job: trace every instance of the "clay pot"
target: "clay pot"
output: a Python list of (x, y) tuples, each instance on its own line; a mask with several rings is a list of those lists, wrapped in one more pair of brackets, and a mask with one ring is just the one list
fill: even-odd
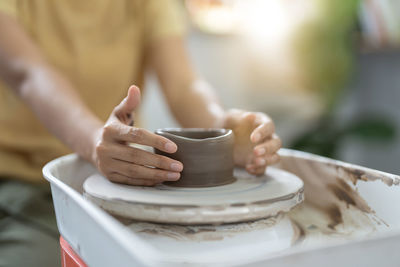
[(169, 154), (155, 149), (155, 153), (163, 155), (177, 160), (183, 163), (184, 167), (179, 180), (175, 182), (165, 182), (169, 185), (183, 187), (208, 187), (222, 185), (230, 183), (234, 181), (233, 172), (234, 165), (233, 160), (233, 151), (234, 139), (233, 132), (228, 129), (214, 129), (192, 128), (168, 128), (155, 130), (155, 133), (165, 137), (177, 144), (178, 148), (177, 153)]

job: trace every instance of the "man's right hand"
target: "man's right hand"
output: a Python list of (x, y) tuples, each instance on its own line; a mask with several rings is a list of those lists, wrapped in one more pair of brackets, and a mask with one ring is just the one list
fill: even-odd
[(144, 129), (131, 126), (133, 123), (132, 111), (140, 104), (140, 92), (139, 88), (135, 86), (130, 86), (127, 97), (115, 108), (104, 126), (98, 130), (92, 155), (93, 161), (100, 172), (113, 182), (135, 185), (146, 186), (152, 186), (164, 181), (175, 181), (179, 179), (183, 166), (181, 162), (134, 147), (128, 144), (138, 144), (153, 147), (165, 152), (170, 153), (176, 152), (177, 148), (176, 144), (166, 138), (155, 134)]

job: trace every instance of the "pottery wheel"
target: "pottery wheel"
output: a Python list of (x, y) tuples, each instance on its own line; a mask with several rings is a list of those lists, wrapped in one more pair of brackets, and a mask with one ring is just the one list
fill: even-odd
[(278, 213), (287, 212), (292, 208), (303, 201), (303, 182), (295, 175), (279, 169), (269, 167), (265, 175), (257, 177), (248, 174), (245, 170), (236, 168), (234, 174), (236, 181), (230, 184), (215, 187), (195, 188), (186, 188), (169, 186), (161, 184), (154, 187), (131, 186), (113, 183), (100, 174), (95, 174), (87, 178), (84, 184), (84, 196), (88, 199), (112, 214), (137, 220), (163, 223), (186, 224), (218, 224), (254, 220), (277, 215)]

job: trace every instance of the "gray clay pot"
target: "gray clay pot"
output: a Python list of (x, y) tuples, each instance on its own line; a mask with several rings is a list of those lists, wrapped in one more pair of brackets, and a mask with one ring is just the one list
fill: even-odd
[(177, 160), (183, 163), (184, 167), (179, 180), (175, 182), (167, 182), (165, 183), (172, 186), (187, 187), (208, 187), (222, 185), (230, 183), (234, 181), (233, 172), (234, 165), (233, 160), (233, 154), (234, 136), (232, 131), (228, 129), (181, 128), (167, 128), (165, 129), (159, 129), (154, 132), (157, 134), (163, 136), (177, 144), (178, 148), (177, 153), (169, 154), (155, 149), (155, 153), (163, 155)]

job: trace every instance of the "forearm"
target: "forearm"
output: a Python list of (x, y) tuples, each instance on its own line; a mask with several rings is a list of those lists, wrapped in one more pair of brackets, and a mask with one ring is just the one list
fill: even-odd
[(61, 140), (65, 144), (74, 151), (87, 160), (92, 161), (92, 155), (95, 144), (95, 136), (104, 123), (99, 120), (87, 107), (78, 94), (68, 81), (58, 73), (47, 66), (34, 66), (28, 68), (26, 77), (17, 85), (16, 90), (20, 97), (33, 111), (39, 119), (49, 131)]
[(216, 95), (211, 86), (197, 76), (191, 64), (182, 38), (176, 37), (172, 37), (161, 40), (149, 47), (148, 54), (149, 62), (154, 69), (158, 77), (165, 96), (169, 106), (174, 116), (183, 127), (222, 127), (224, 115), (224, 111), (218, 100)]
[(88, 109), (70, 83), (61, 75), (50, 66), (46, 62), (41, 53), (27, 35), (17, 21), (10, 17), (0, 13), (0, 35), (6, 38), (0, 38), (0, 77), (33, 111), (44, 125), (55, 135), (68, 146), (86, 159), (91, 160), (91, 152), (93, 144), (93, 136), (101, 123)]
[(171, 110), (178, 121), (183, 127), (203, 127), (208, 128), (217, 127), (223, 127), (225, 111), (218, 100), (217, 96), (211, 87), (206, 81), (199, 79), (194, 79), (187, 84), (187, 88), (183, 88), (180, 92), (182, 92), (174, 103), (170, 103)]

